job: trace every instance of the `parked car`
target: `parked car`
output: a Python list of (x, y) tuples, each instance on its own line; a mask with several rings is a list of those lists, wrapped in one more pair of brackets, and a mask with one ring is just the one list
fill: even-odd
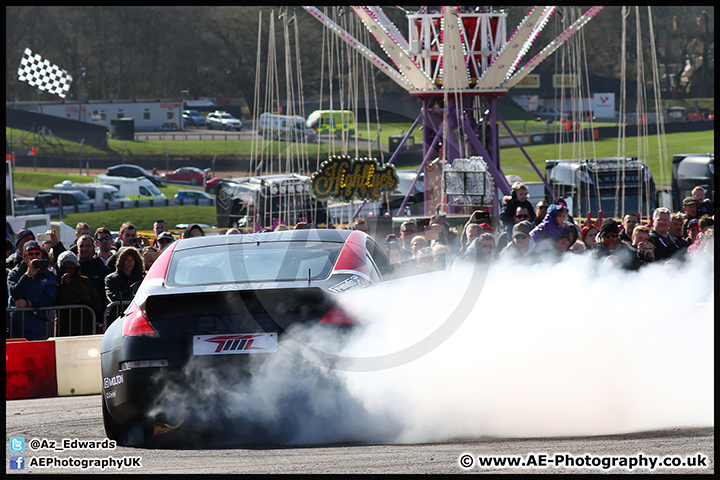
[(184, 110), (182, 114), (184, 126), (205, 126), (205, 118), (199, 111), (195, 110)]
[(69, 190), (48, 189), (39, 191), (35, 198), (36, 205), (40, 208), (56, 207), (63, 206), (72, 206), (85, 204), (89, 205), (94, 203), (94, 201), (88, 197), (88, 195), (81, 191), (77, 190)]
[(22, 214), (41, 213), (41, 211), (36, 202), (35, 197), (15, 197), (14, 200), (14, 208), (16, 213), (21, 212)]
[(234, 130), (241, 131), (243, 126), (242, 122), (238, 119), (237, 119), (227, 112), (215, 111), (216, 112), (209, 113), (206, 118), (206, 125), (207, 129)]
[[(304, 362), (302, 347), (307, 348), (313, 359), (325, 357), (326, 347), (336, 350), (356, 321), (352, 314), (342, 309), (338, 302), (346, 292), (378, 285), (397, 276), (381, 247), (369, 236), (359, 230), (301, 229), (258, 234), (205, 236), (178, 240), (169, 245), (157, 260), (140, 285), (131, 304), (106, 330), (101, 346), (102, 408), (106, 436), (121, 445), (142, 444), (157, 426), (175, 430), (178, 435), (208, 429), (206, 393), (194, 389), (187, 368), (193, 366), (198, 374), (233, 388), (242, 379), (249, 378), (262, 361), (281, 357), (289, 362)], [(301, 348), (291, 331), (297, 326), (317, 328), (316, 341), (309, 337)], [(228, 421), (254, 422), (258, 417), (250, 410), (237, 409), (229, 414)], [(328, 364), (335, 359), (324, 358)]]
[(213, 197), (207, 193), (197, 190), (179, 190), (177, 194), (175, 195), (174, 199), (206, 199), (213, 200)]
[(202, 185), (204, 181), (205, 176), (209, 169), (204, 170), (194, 167), (182, 167), (162, 175), (163, 180), (167, 183), (187, 183), (193, 185)]
[(212, 194), (217, 194), (222, 184), (226, 182), (231, 182), (233, 179), (217, 177), (213, 177), (205, 183), (205, 192)]
[(162, 178), (158, 175), (152, 174), (140, 166), (129, 164), (122, 164), (109, 167), (106, 172), (106, 175), (133, 178), (145, 177), (158, 187), (162, 185)]

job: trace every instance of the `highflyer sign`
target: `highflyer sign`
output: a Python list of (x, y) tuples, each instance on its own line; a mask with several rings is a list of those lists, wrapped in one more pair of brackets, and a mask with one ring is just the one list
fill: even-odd
[(332, 156), (322, 163), (319, 169), (311, 175), (310, 184), (311, 195), (319, 201), (334, 200), (348, 202), (353, 199), (374, 201), (380, 198), (383, 193), (392, 193), (400, 182), (394, 167), (390, 164), (380, 165), (376, 159), (366, 158), (353, 158), (345, 156)]

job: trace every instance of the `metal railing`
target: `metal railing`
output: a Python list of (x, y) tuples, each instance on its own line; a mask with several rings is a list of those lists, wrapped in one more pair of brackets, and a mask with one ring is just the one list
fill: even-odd
[[(135, 200), (131, 202), (112, 202), (92, 203), (68, 206), (62, 206), (62, 212), (63, 216), (75, 213), (85, 213), (126, 208), (191, 205), (202, 206), (215, 206), (215, 199), (197, 198), (187, 199), (167, 199), (145, 200)], [(16, 208), (16, 215), (33, 214), (48, 214), (56, 218), (60, 212), (60, 207), (46, 207), (42, 208), (37, 206), (24, 209)]]
[[(53, 336), (66, 336), (83, 335), (88, 321), (92, 327), (92, 334), (103, 334), (107, 328), (109, 319), (114, 319), (120, 316), (124, 309), (132, 300), (110, 302), (104, 310), (102, 321), (98, 320), (92, 308), (86, 305), (77, 304), (69, 305), (56, 305), (45, 307), (7, 307), (6, 312), (6, 338), (25, 338), (25, 323), (26, 317), (25, 312), (33, 312), (40, 317), (39, 312), (49, 312), (44, 315), (46, 322), (46, 338)], [(22, 313), (20, 332), (13, 331), (13, 319), (10, 313)], [(79, 313), (79, 325), (74, 325), (72, 317), (65, 319), (59, 312), (67, 311), (70, 315)], [(59, 322), (66, 322), (68, 325), (62, 325), (60, 328), (67, 326), (67, 332), (59, 332)]]
[[(56, 305), (45, 307), (8, 307), (6, 310), (7, 313), (6, 338), (25, 338), (25, 326), (26, 316), (25, 312), (33, 312), (39, 316), (39, 312), (51, 312), (46, 315), (46, 338), (53, 336), (58, 336), (58, 324), (61, 320), (65, 323), (66, 319), (60, 317), (59, 312), (66, 311), (71, 315), (74, 313), (79, 314), (79, 331), (73, 332), (73, 324), (72, 317), (67, 319), (68, 327), (67, 336), (74, 335), (82, 335), (88, 321), (92, 327), (92, 335), (97, 332), (96, 316), (92, 308), (86, 305), (74, 304), (70, 305)], [(13, 331), (13, 323), (15, 323), (11, 313), (22, 313), (20, 332)]]
[(108, 319), (112, 318), (113, 320), (117, 318), (132, 301), (133, 300), (124, 300), (122, 301), (115, 301), (107, 305), (105, 310), (103, 314), (103, 318), (102, 323), (97, 324), (102, 326), (102, 332), (104, 333), (107, 328), (108, 324)]

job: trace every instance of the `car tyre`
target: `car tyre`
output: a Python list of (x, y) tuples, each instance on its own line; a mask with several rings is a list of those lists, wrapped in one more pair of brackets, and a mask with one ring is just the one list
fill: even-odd
[(143, 444), (150, 435), (150, 427), (141, 423), (132, 423), (130, 424), (118, 421), (110, 414), (106, 404), (105, 397), (102, 400), (102, 408), (103, 422), (107, 438), (116, 441), (118, 445), (126, 446)]
[(191, 178), (190, 183), (190, 184), (194, 186), (198, 184), (198, 180), (195, 178)]

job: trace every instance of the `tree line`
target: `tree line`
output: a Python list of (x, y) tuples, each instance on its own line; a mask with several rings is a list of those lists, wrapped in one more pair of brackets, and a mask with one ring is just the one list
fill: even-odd
[[(221, 97), (241, 99), (251, 107), (255, 96), (258, 40), (261, 44), (260, 65), (262, 83), (268, 67), (269, 21), (272, 16), (276, 27), (273, 36), (277, 51), (276, 69), (285, 71), (285, 48), (300, 52), (303, 92), (306, 99), (317, 99), (322, 77), (327, 82), (328, 57), (322, 55), (323, 42), (329, 37), (319, 22), (298, 6), (283, 7), (109, 6), (14, 6), (6, 8), (6, 100), (11, 101), (53, 101), (59, 99), (18, 80), (17, 71), (23, 51), (27, 47), (69, 72), (76, 79), (66, 100), (77, 99), (80, 93), (83, 100)], [(662, 89), (676, 89), (681, 96), (713, 97), (714, 71), (714, 6), (683, 7), (654, 7), (652, 11), (659, 63), (684, 67), (689, 61), (693, 68), (689, 83), (671, 86), (669, 75), (663, 79)], [(607, 7), (584, 28), (585, 44), (589, 73), (617, 78), (620, 73), (621, 31), (621, 7)], [(569, 25), (572, 19), (588, 8), (561, 7), (544, 30), (533, 48), (539, 50)], [(384, 7), (385, 12), (407, 38), (405, 11), (416, 11), (421, 7)], [(647, 8), (641, 7), (644, 59), (649, 72), (650, 50)], [(507, 7), (509, 36), (527, 11), (529, 7)], [(348, 19), (355, 14), (346, 7), (328, 7), (328, 12), (342, 25), (351, 25)], [(373, 69), (376, 86), (387, 91), (403, 91), (378, 70)], [(633, 45), (627, 51), (628, 79), (635, 79), (635, 49)], [(285, 76), (281, 73), (274, 88), (281, 97), (285, 91)], [(543, 69), (557, 69), (559, 64), (550, 57), (541, 65)], [(336, 82), (350, 74), (346, 66), (333, 74)], [(628, 37), (634, 42), (635, 18), (628, 21)], [(292, 29), (286, 46), (283, 21)], [(380, 53), (375, 41), (368, 43)], [(259, 21), (263, 29), (258, 38)], [(295, 27), (299, 41), (295, 44)], [(78, 81), (84, 68), (85, 76)]]

